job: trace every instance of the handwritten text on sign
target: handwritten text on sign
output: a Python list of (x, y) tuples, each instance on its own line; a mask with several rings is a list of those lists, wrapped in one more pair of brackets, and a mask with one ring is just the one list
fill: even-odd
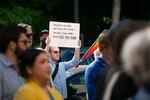
[(50, 32), (49, 37), (50, 35), (51, 44), (50, 44), (51, 46), (62, 47), (69, 47), (74, 48), (78, 47), (79, 34), (80, 28), (80, 24), (76, 23), (72, 23), (58, 22), (50, 21), (50, 26), (49, 24), (50, 28), (49, 26), (50, 30)]

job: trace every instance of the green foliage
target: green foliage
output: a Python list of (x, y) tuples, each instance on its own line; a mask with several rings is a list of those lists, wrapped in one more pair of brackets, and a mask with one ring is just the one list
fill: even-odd
[(107, 24), (109, 24), (107, 25), (111, 24), (111, 19), (108, 17), (103, 17), (103, 21)]
[(39, 31), (43, 28), (48, 28), (48, 23), (50, 19), (49, 17), (48, 19), (47, 15), (46, 17), (42, 11), (40, 11), (28, 8), (25, 8), (21, 6), (17, 5), (14, 4), (12, 8), (0, 8), (0, 25), (16, 24), (23, 22), (31, 25), (33, 28), (34, 33), (36, 33), (35, 36), (35, 40), (34, 44), (36, 45), (37, 44), (39, 39), (38, 36)]
[(38, 18), (38, 17), (41, 13), (42, 12), (35, 11), (28, 8), (24, 8), (19, 6), (16, 6), (12, 9), (7, 8), (5, 9), (6, 8), (1, 8), (0, 11), (0, 17), (1, 15), (0, 20), (0, 24), (4, 24), (4, 25), (13, 23), (17, 23), (15, 24), (22, 22), (26, 22), (31, 24), (32, 23), (32, 19), (34, 18)]

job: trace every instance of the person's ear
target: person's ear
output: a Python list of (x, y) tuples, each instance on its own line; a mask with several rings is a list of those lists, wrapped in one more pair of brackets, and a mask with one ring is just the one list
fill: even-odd
[(15, 50), (16, 49), (16, 45), (18, 45), (13, 41), (12, 40), (9, 44), (9, 47), (8, 48), (12, 49), (10, 50)]
[(32, 74), (33, 70), (32, 72), (32, 67), (28, 66), (27, 65), (26, 70), (29, 75)]

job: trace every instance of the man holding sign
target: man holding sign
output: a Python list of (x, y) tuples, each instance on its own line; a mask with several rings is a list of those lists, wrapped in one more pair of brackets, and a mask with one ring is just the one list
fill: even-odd
[[(49, 35), (50, 39), (49, 41), (50, 43), (47, 42), (47, 45), (45, 49), (48, 54), (50, 61), (49, 62), (51, 67), (52, 77), (54, 84), (55, 89), (56, 89), (61, 93), (65, 100), (67, 97), (67, 91), (66, 80), (66, 76), (65, 71), (69, 69), (78, 65), (79, 64), (80, 56), (80, 51), (81, 41), (79, 41), (79, 35), (79, 31), (75, 34), (78, 34), (78, 35), (74, 36), (75, 33), (73, 32), (76, 32), (76, 29), (73, 28), (70, 23), (64, 23), (54, 22), (52, 23), (50, 23), (50, 33)], [(71, 61), (65, 62), (59, 62), (60, 56), (60, 51), (58, 47), (75, 47), (75, 51), (74, 56)], [(68, 40), (65, 38), (59, 38), (64, 36), (65, 37), (74, 37), (75, 38), (72, 38), (71, 46), (69, 43), (71, 40), (68, 38)], [(55, 27), (52, 27), (52, 24), (55, 26)], [(77, 30), (79, 30), (79, 28), (78, 26)], [(58, 43), (57, 41), (62, 41)], [(63, 29), (62, 27), (63, 25)]]

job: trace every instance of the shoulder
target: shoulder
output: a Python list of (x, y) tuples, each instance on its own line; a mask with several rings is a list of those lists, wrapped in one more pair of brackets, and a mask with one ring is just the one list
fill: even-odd
[(2, 59), (0, 57), (0, 72), (4, 70), (6, 68), (4, 64), (3, 63)]
[(52, 88), (49, 87), (48, 89), (54, 98), (56, 100), (63, 100), (63, 98), (61, 94), (56, 90)]
[(7, 68), (7, 67), (12, 65), (12, 64), (4, 55), (0, 53), (0, 71), (2, 71)]
[(103, 62), (101, 61), (104, 61), (100, 58), (95, 59), (91, 64), (90, 63), (86, 70), (88, 71), (97, 70), (102, 66), (103, 66)]
[(108, 64), (107, 63), (103, 58), (99, 57), (96, 59), (97, 64), (98, 63), (104, 64)]
[(103, 64), (104, 63), (106, 62), (101, 58), (99, 57), (95, 59), (89, 66), (99, 66)]
[(20, 87), (17, 92), (33, 92), (33, 89), (31, 85), (27, 83), (26, 83)]
[(30, 87), (30, 84), (26, 83), (20, 87), (17, 91), (15, 97), (14, 95), (14, 100), (25, 100), (29, 99), (32, 100), (30, 99), (34, 100), (35, 99), (37, 94), (35, 93), (31, 85)]

